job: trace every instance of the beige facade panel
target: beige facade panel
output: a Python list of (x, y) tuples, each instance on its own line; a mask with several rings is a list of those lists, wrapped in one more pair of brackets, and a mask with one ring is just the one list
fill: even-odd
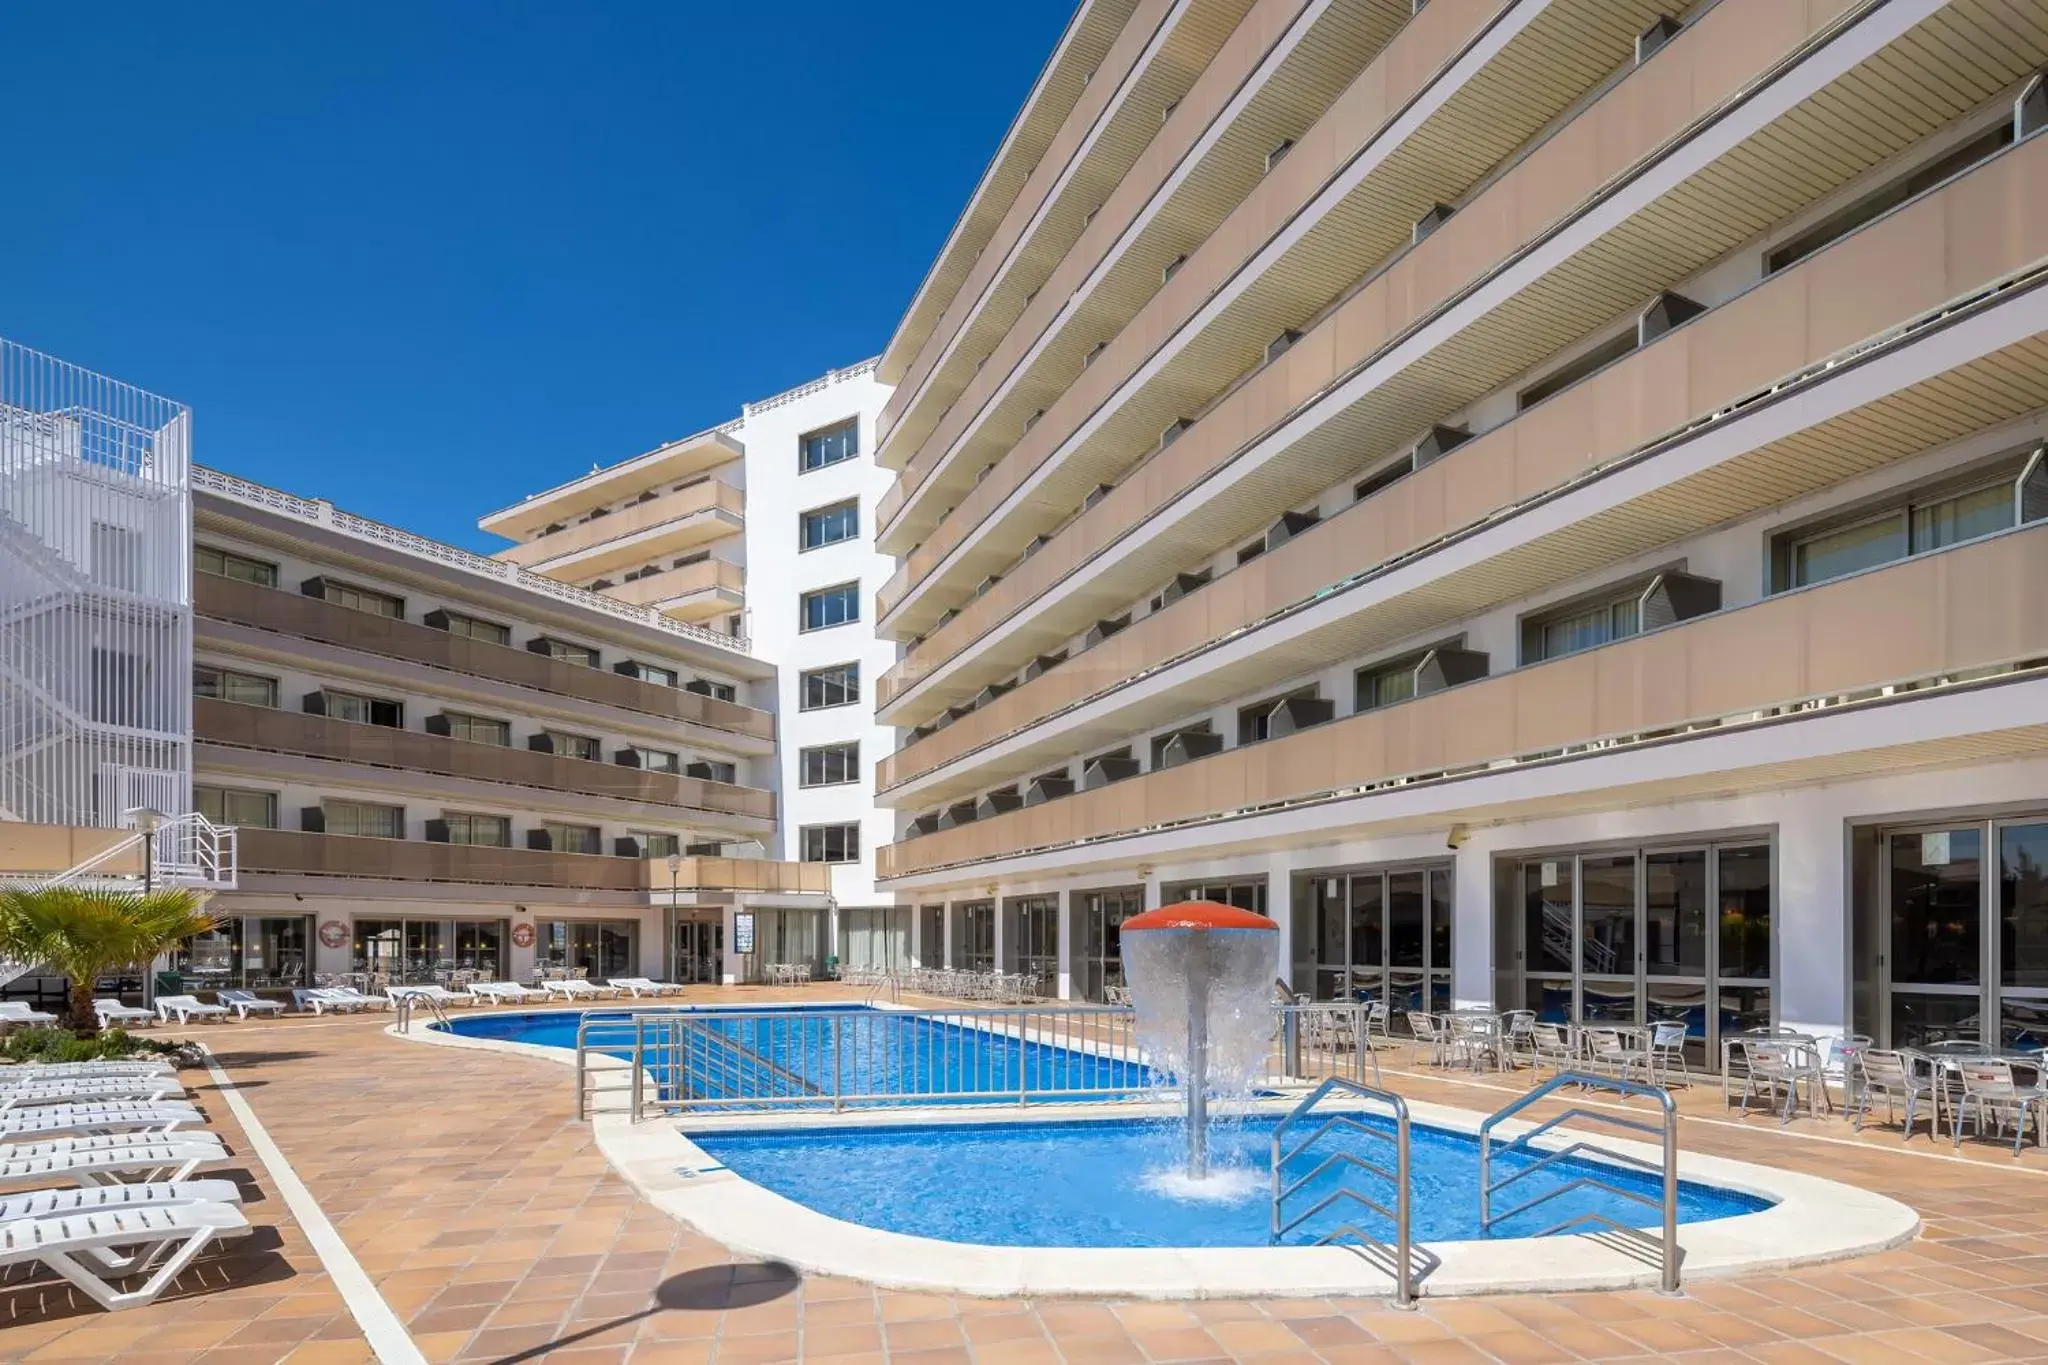
[[(2048, 50), (2048, 18), (2030, 31), (2040, 50), (2009, 43), (2004, 70), (1927, 42), (1894, 44), (1673, 190), (1441, 344), (1411, 357), (1394, 346), (1458, 288), (1517, 248), (1530, 224), (1508, 209), (1532, 195), (1549, 204), (1578, 175), (1587, 194), (1686, 126), (1692, 114), (1740, 91), (1707, 90), (1699, 80), (1678, 82), (1689, 98), (1660, 126), (1648, 101), (1629, 100), (1626, 79), (1415, 248), (1351, 295), (1276, 363), (1252, 376), (1176, 442), (1127, 474), (1115, 490), (907, 655), (880, 684), (881, 704), (889, 706), (935, 668), (1002, 623), (1004, 645), (890, 719), (913, 724), (982, 686), (1177, 570), (1240, 539), (1304, 496), (1392, 455), (1421, 430), (1596, 329), (1633, 312), (1655, 294), (1813, 200), (1818, 179), (1837, 185), (1984, 101)], [(1234, 480), (1233, 495), (1151, 541), (1053, 612), (1034, 617), (1027, 606), (1170, 501), (1285, 423), (1303, 430)], [(1915, 37), (1960, 40), (1975, 33), (1981, 6), (1956, 3), (1922, 26)], [(1669, 56), (1699, 61), (1706, 48), (1685, 46), (1686, 37), (1712, 38), (1723, 15), (1739, 18), (1745, 0), (1729, 0), (1672, 43)], [(1342, 409), (1313, 410), (1330, 388), (1376, 365), (1388, 373)], [(1911, 76), (1924, 98), (1900, 99), (1898, 89)], [(1719, 60), (1711, 66), (1739, 84), (1741, 73)], [(1832, 160), (1815, 157), (1819, 143), (1839, 148)]]
[[(133, 830), (77, 827), (0, 820), (0, 875), (53, 877), (107, 853), (112, 847), (133, 836)], [(138, 848), (111, 856), (99, 866), (109, 875), (136, 875), (142, 871), (142, 851)]]
[(584, 579), (614, 567), (635, 565), (649, 558), (688, 549), (742, 532), (746, 497), (742, 489), (714, 478), (640, 501), (602, 517), (578, 523), (498, 552), (494, 557), (562, 579)]
[(563, 696), (764, 739), (775, 737), (775, 718), (771, 713), (608, 671), (565, 662), (525, 650), (459, 636), (418, 623), (379, 616), (314, 598), (202, 572), (193, 577), (194, 608), (203, 642), (206, 618), (243, 624), (280, 634), (446, 669), (454, 673), (512, 683)]
[(1136, 7), (1137, 0), (1082, 0), (1060, 41), (1013, 122), (880, 359), (878, 372), (884, 383), (897, 384), (1036, 167)]
[(480, 528), (522, 543), (533, 539), (547, 524), (571, 522), (594, 507), (611, 504), (659, 486), (676, 483), (743, 458), (745, 449), (725, 432), (712, 430), (671, 442), (643, 455), (600, 470), (479, 519)]
[(1767, 712), (1810, 698), (1832, 697), (1968, 670), (2048, 657), (2048, 602), (2029, 588), (2048, 575), (2048, 526), (2036, 525), (1513, 672), (1016, 812), (888, 846), (880, 851), (880, 876), (899, 876), (1362, 787), (1399, 777), (1436, 776), (1608, 739)]
[(769, 791), (520, 748), (471, 742), (423, 732), (338, 720), (324, 716), (204, 698), (194, 698), (194, 731), (196, 740), (233, 747), (443, 775), (525, 788), (599, 796), (648, 804), (772, 820), (775, 813), (774, 794)]
[[(1182, 325), (1344, 165), (1357, 155), (1504, 8), (1500, 0), (1440, 0), (1401, 26), (1402, 12), (1373, 8), (1345, 12), (1339, 24), (1332, 8), (1309, 13), (1308, 32), (1158, 209), (1138, 244), (1105, 277), (1089, 285), (1089, 271), (1115, 241), (1118, 225), (1146, 207), (1136, 182), (1115, 198), (903, 470), (895, 498), (877, 509), (883, 549), (900, 548), (932, 531), (934, 501), (899, 523), (897, 519), (976, 419), (983, 425), (953, 458), (939, 481), (978, 506), (993, 506), (994, 489), (965, 491), (977, 472), (992, 459), (1004, 491), (1014, 488), (1166, 338)], [(1177, 133), (1171, 159), (1156, 168), (1162, 181), (1237, 95), (1237, 82), (1204, 80), (1161, 135)], [(1414, 212), (1402, 219), (1399, 203), (1384, 203), (1388, 243), (1440, 192), (1413, 185)], [(983, 417), (992, 397), (1058, 322), (1057, 332), (995, 411)], [(1282, 135), (1299, 140), (1270, 175), (1264, 160)], [(1084, 355), (1098, 340), (1114, 339), (1107, 350), (1084, 368)], [(1163, 285), (1162, 268), (1180, 254), (1188, 258)], [(1024, 419), (1040, 407), (1046, 415), (1020, 437)], [(1316, 305), (1295, 297), (1294, 323)], [(882, 601), (900, 602), (904, 591), (890, 587)], [(1189, 399), (1192, 413), (1214, 390)], [(909, 582), (925, 576), (913, 557)], [(1076, 385), (1085, 397), (1069, 400), (1062, 394)], [(1378, 256), (1360, 256), (1353, 273)]]
[[(467, 883), (633, 892), (671, 890), (670, 870), (666, 859), (648, 859), (244, 828), (238, 832), (239, 859), (243, 872), (295, 874), (361, 879)], [(684, 857), (679, 860), (674, 885), (677, 890), (715, 890), (792, 894), (826, 894), (830, 892), (829, 866), (764, 860)]]
[[(877, 775), (880, 790), (935, 768), (1312, 596), (1377, 564), (1387, 563), (1631, 452), (1849, 347), (2048, 259), (2048, 214), (2035, 211), (2048, 180), (2048, 138), (2020, 147), (1825, 251), (1769, 278), (1758, 287), (1463, 446), (1373, 497), (1329, 518), (1330, 528), (1294, 539), (882, 761)], [(1292, 656), (1272, 661), (1275, 679), (1303, 666)]]

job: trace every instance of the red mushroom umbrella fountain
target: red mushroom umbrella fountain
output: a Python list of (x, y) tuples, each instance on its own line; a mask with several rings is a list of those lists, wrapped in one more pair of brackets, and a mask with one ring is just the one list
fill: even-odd
[(1148, 911), (1121, 925), (1122, 956), (1134, 1006), (1140, 1044), (1152, 1066), (1180, 1077), (1186, 1101), (1187, 1177), (1201, 1181), (1208, 1173), (1208, 1105), (1211, 1092), (1235, 1096), (1249, 1092), (1265, 1059), (1272, 1032), (1268, 993), (1277, 971), (1277, 926), (1264, 916), (1232, 906), (1208, 902), (1190, 902)]

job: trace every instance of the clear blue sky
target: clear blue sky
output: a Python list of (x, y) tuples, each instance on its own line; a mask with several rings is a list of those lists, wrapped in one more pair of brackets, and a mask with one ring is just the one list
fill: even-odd
[(0, 334), (192, 405), (199, 460), (458, 543), (490, 547), (476, 516), (588, 469), (736, 414), (739, 405), (879, 351), (1065, 22), (1072, 0), (714, 3), (710, 0), (417, 0), (82, 4), (23, 0), (0, 14), (9, 113), (7, 206), (0, 213)]

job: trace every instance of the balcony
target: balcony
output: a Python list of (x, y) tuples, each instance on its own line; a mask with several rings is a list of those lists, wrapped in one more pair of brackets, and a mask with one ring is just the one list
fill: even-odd
[(578, 523), (498, 552), (495, 557), (561, 579), (580, 579), (679, 553), (740, 533), (744, 528), (745, 493), (732, 485), (713, 478), (622, 507), (606, 515)]
[(241, 749), (293, 755), (554, 792), (580, 794), (772, 822), (775, 814), (774, 793), (764, 790), (525, 749), (464, 741), (421, 732), (333, 719), (329, 717), (204, 698), (194, 698), (194, 728), (197, 741)]
[[(1805, 704), (2048, 660), (2048, 621), (2037, 586), (2048, 579), (2048, 524), (2038, 524), (1922, 556), (1306, 730), (880, 849), (879, 875), (897, 877), (1167, 826), (1194, 824), (1237, 812), (1345, 794), (1393, 781), (1443, 779), (1601, 743), (1624, 743), (1789, 713)], [(1996, 725), (1996, 701), (1985, 706), (1987, 729)]]
[[(244, 827), (237, 833), (244, 874), (289, 874), (383, 880), (461, 883), (643, 893), (658, 904), (671, 887), (666, 860), (384, 839)], [(682, 858), (675, 889), (823, 896), (831, 891), (828, 865), (725, 858)]]
[(617, 584), (602, 590), (617, 601), (649, 606), (679, 620), (698, 621), (737, 611), (744, 603), (745, 570), (742, 566), (713, 558)]
[[(908, 654), (878, 683), (879, 704), (890, 707), (955, 657), (977, 649), (973, 662), (892, 721), (917, 723), (1084, 627), (1089, 603), (1134, 597), (1192, 557), (1178, 526), (1200, 514), (1207, 548), (1219, 549), (1251, 531), (1259, 511), (1363, 470), (1356, 432), (1402, 428), (1395, 411), (1429, 386), (1474, 385), (1480, 362), (1453, 375), (1448, 356), (1512, 350), (1519, 371), (1524, 343), (1505, 334), (1539, 314), (1502, 309), (1479, 320), (1453, 350), (1386, 365), (1380, 383), (1363, 386), (1377, 362), (1350, 369), (1352, 343), (1369, 359), (1402, 328), (1388, 310), (1405, 289), (1419, 308), (1423, 283), (1461, 279), (1514, 241), (1506, 216), (1459, 214), (1346, 303), (1280, 362), (1254, 376), (1181, 438), (1134, 470), (1125, 481)], [(1551, 412), (1572, 390), (1530, 409), (1497, 432), (1543, 431), (1546, 454), (1522, 453), (1478, 476), (1471, 474), (1473, 441), (1439, 464), (1462, 458), (1465, 477), (1443, 500), (1470, 521), (1505, 505), (1494, 490), (1522, 482), (1516, 465), (1565, 461), (1577, 468), (1626, 452), (1606, 431), (1659, 419), (1657, 431), (1710, 411), (1714, 395), (1745, 392), (1790, 372), (1807, 356), (1832, 354), (2040, 259), (2029, 194), (2042, 172), (2043, 147), (2031, 139), (1637, 352), (1636, 381), (1646, 387), (1645, 412), (1609, 406), (1594, 420), (1579, 412), (1575, 431), (1551, 428)], [(1326, 328), (1347, 340), (1343, 364), (1332, 369), (1329, 346), (1316, 357), (1307, 348)], [(1536, 441), (1489, 433), (1490, 448), (1536, 452)], [(1301, 435), (1283, 444), (1243, 436), (1277, 431), (1284, 424)], [(1534, 156), (1488, 192), (1515, 188), (1519, 173), (1546, 163)], [(1129, 533), (1150, 521), (1157, 529), (1139, 550)], [(1704, 342), (1708, 334), (1741, 337), (1747, 346)], [(1642, 375), (1659, 360), (1672, 367), (1649, 381)], [(1804, 272), (1803, 285), (1781, 289), (1780, 280)]]
[(744, 458), (744, 447), (723, 432), (712, 430), (682, 438), (640, 456), (597, 471), (483, 517), (479, 528), (521, 543), (532, 540), (547, 524), (571, 521), (594, 507), (614, 503), (648, 489), (675, 483)]
[(201, 572), (192, 578), (196, 615), (514, 685), (770, 741), (776, 732), (773, 714), (604, 670), (556, 660), (524, 649), (475, 640), (413, 622), (382, 617), (297, 594)]
[[(1297, 640), (1273, 662), (1220, 676), (1192, 664), (1208, 644), (1304, 605), (1473, 524), (1647, 446), (1701, 414), (1727, 411), (1789, 375), (1806, 373), (1865, 337), (1881, 334), (2048, 257), (2048, 220), (2022, 209), (2048, 172), (2048, 139), (2038, 139), (2009, 152), (1665, 336), (1194, 593), (974, 710), (939, 732), (881, 761), (876, 780), (884, 792), (1067, 709), (1112, 695), (1131, 680), (1180, 659), (1188, 664), (1175, 688), (1100, 718), (1101, 738), (1142, 729), (1294, 671), (1335, 663), (1399, 636), (1444, 626), (1499, 601), (1443, 583), (1427, 612), (1359, 590), (1353, 631), (1312, 653)], [(1833, 482), (1880, 453), (1861, 431), (1815, 429), (1802, 459), (1772, 471), (1765, 491), (1758, 471), (1675, 510), (1646, 498), (1613, 515), (1632, 537), (1654, 518), (1666, 540)], [(982, 786), (1043, 767), (1044, 749), (1086, 744), (1073, 736), (1049, 735), (1005, 757), (1007, 765), (963, 777)], [(1508, 597), (1539, 589), (1567, 569), (1557, 556), (1586, 553), (1583, 537), (1554, 535), (1535, 545), (1553, 565), (1540, 580), (1518, 571), (1501, 590)], [(2002, 414), (1985, 404), (1970, 424), (1991, 425)], [(962, 694), (965, 683), (935, 693), (933, 705)], [(1922, 413), (1896, 428), (1926, 432)], [(1854, 282), (1884, 280), (1882, 290)]]

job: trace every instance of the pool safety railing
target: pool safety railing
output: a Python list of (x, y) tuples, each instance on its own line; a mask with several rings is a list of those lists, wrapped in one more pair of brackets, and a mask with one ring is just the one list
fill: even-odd
[[(1382, 1082), (1374, 1041), (1367, 1028), (1371, 1018), (1369, 1004), (1345, 1002), (1298, 1002), (1291, 999), (1276, 1003), (1278, 1052), (1269, 1066), (1269, 1082), (1310, 1080), (1329, 1075), (1378, 1088)], [(1381, 1042), (1390, 1043), (1392, 1039), (1382, 1036)]]
[[(1678, 1293), (1682, 1253), (1677, 1240), (1678, 1173), (1676, 1104), (1667, 1089), (1613, 1077), (1569, 1072), (1557, 1075), (1482, 1121), (1479, 1137), (1481, 1227), (1489, 1236), (1497, 1225), (1577, 1190), (1593, 1189), (1657, 1211), (1662, 1222), (1658, 1236), (1598, 1212), (1580, 1213), (1527, 1236), (1551, 1236), (1595, 1226), (1607, 1232), (1609, 1243), (1629, 1252), (1654, 1254), (1660, 1273), (1660, 1288), (1667, 1293)], [(1575, 1105), (1498, 1146), (1499, 1153), (1536, 1156), (1537, 1160), (1495, 1181), (1496, 1127), (1567, 1085), (1655, 1099), (1661, 1110), (1661, 1124)], [(1572, 1162), (1657, 1174), (1662, 1184), (1657, 1198), (1591, 1174), (1581, 1174), (1504, 1210), (1496, 1211), (1496, 1195), (1537, 1172)], [(1536, 1147), (1536, 1140), (1573, 1119), (1604, 1124), (1655, 1139), (1661, 1147), (1661, 1161), (1653, 1162), (1579, 1139), (1558, 1148)]]
[[(1410, 1120), (1406, 1102), (1396, 1093), (1335, 1077), (1324, 1080), (1280, 1121), (1271, 1137), (1271, 1203), (1270, 1244), (1275, 1245), (1325, 1211), (1349, 1203), (1377, 1215), (1393, 1226), (1391, 1242), (1349, 1218), (1315, 1237), (1313, 1245), (1329, 1245), (1349, 1237), (1394, 1281), (1396, 1306), (1412, 1307), (1420, 1281), (1437, 1263), (1435, 1255), (1413, 1245), (1411, 1213)], [(1303, 1175), (1289, 1176), (1288, 1165), (1311, 1155), (1333, 1134), (1358, 1135), (1377, 1145), (1391, 1146), (1390, 1157), (1377, 1162), (1350, 1150), (1332, 1150)], [(1392, 1129), (1365, 1122), (1355, 1110), (1316, 1112), (1332, 1093), (1388, 1111)], [(1391, 1189), (1378, 1197), (1346, 1182), (1355, 1171)], [(1298, 1207), (1325, 1176), (1335, 1173), (1338, 1184), (1306, 1207)], [(1314, 1115), (1323, 1120), (1290, 1144), (1290, 1137)]]
[(394, 1031), (403, 1034), (411, 1032), (414, 1013), (423, 1005), (445, 1029), (450, 1025), (450, 1020), (440, 1001), (433, 997), (407, 991), (395, 994), (392, 998), (395, 1017), (394, 1022)]
[[(632, 1112), (715, 1112), (789, 1108), (830, 1109), (965, 1101), (1021, 1104), (1074, 1100), (1137, 1100), (1157, 1096), (1161, 1079), (1142, 1063), (1131, 1009), (1105, 1006), (1045, 1006), (946, 1010), (874, 1009), (649, 1010), (584, 1015), (577, 1032), (578, 1117), (585, 1117), (601, 1088), (625, 1090)], [(624, 1065), (592, 1064), (601, 1055)]]

